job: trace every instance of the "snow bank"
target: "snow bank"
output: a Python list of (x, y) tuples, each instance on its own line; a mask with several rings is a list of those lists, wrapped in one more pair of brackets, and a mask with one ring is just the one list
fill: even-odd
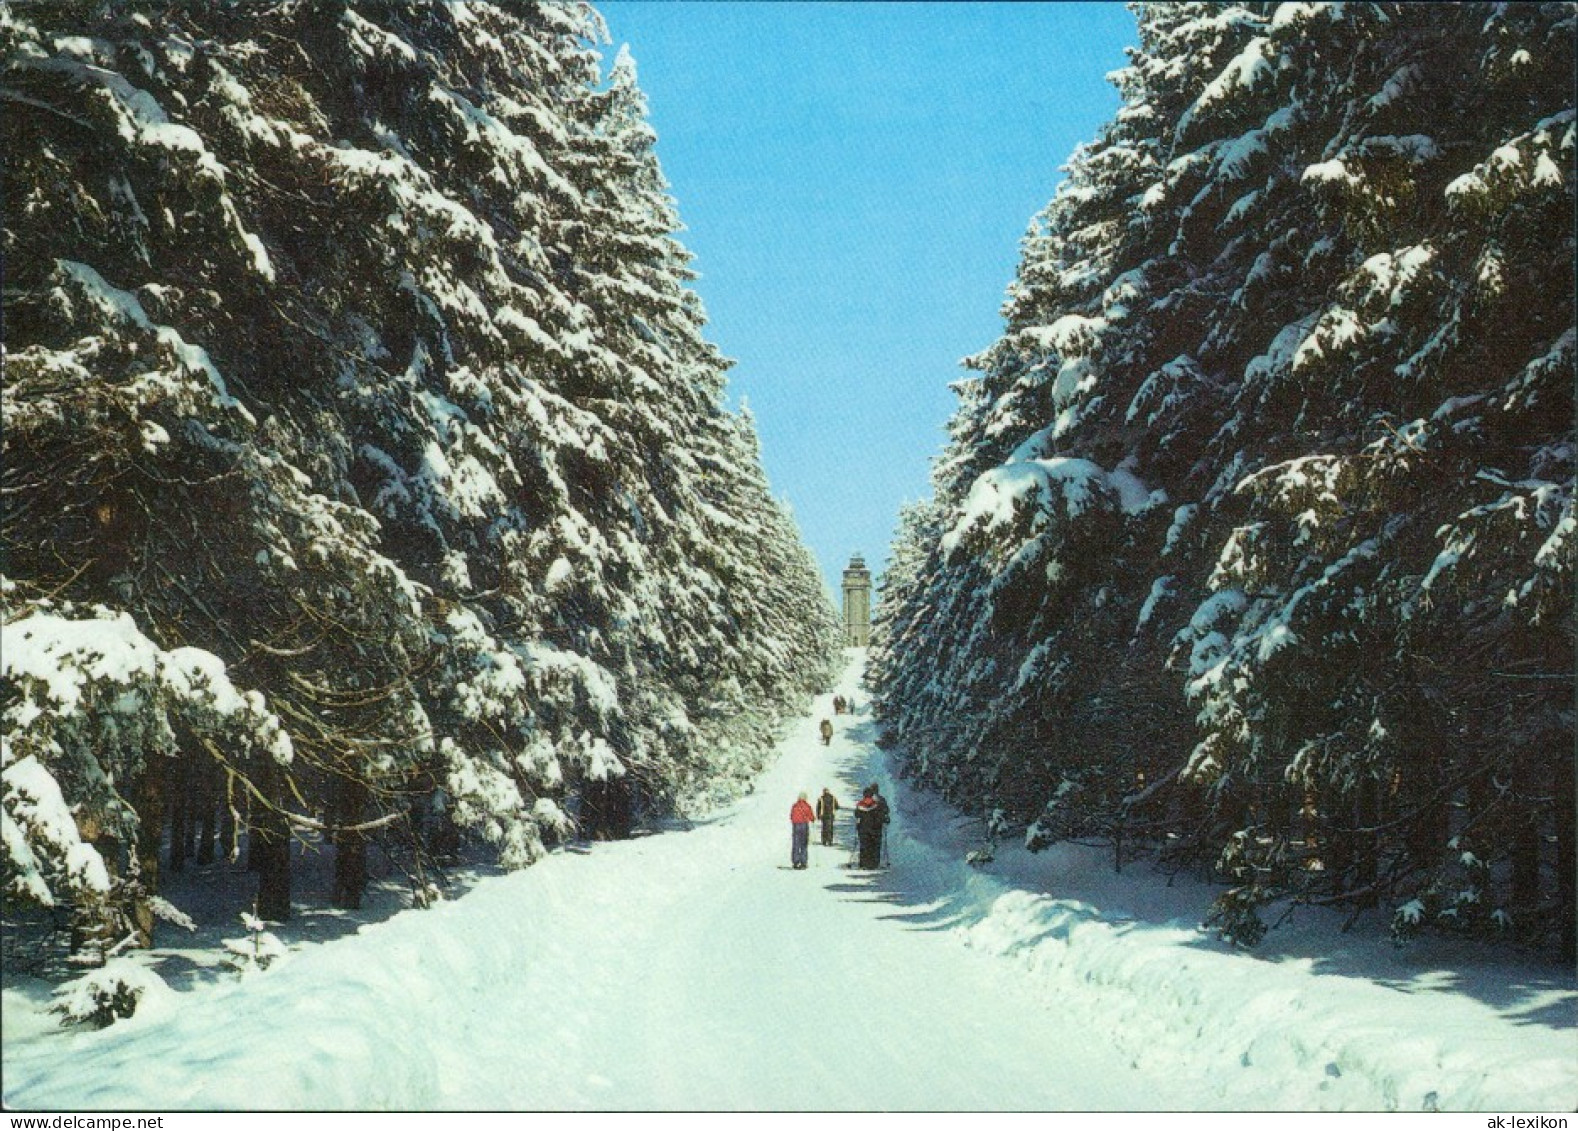
[(1105, 1033), (1140, 1069), (1197, 1074), (1208, 1082), (1212, 1109), (1443, 1111), (1570, 1110), (1578, 1100), (1578, 995), (1551, 970), (1518, 971), (1510, 981), (1526, 988), (1507, 992), (1507, 971), (1490, 966), (1449, 969), (1415, 964), (1405, 952), (1384, 953), (1385, 943), (1344, 939), (1333, 917), (1314, 911), (1253, 954), (1231, 950), (1199, 927), (1200, 885), (1186, 884), (1173, 907), (1154, 908), (1167, 879), (1138, 864), (1127, 878), (1113, 875), (1103, 853), (1065, 846), (1043, 862), (999, 845), (991, 874), (954, 869), (967, 892), (957, 930), (967, 945), (1016, 962), (1039, 992), (1056, 1001), (1071, 1029)]

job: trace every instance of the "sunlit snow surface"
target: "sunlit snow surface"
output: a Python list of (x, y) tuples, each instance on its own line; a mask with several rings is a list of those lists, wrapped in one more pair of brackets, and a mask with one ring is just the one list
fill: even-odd
[[(1210, 890), (1132, 862), (1115, 875), (1108, 852), (1069, 847), (1034, 856), (1002, 844), (984, 870), (963, 862), (982, 843), (980, 827), (891, 779), (868, 715), (833, 716), (827, 695), (783, 740), (780, 756), (744, 803), (688, 830), (558, 852), (524, 872), (482, 879), (468, 894), (430, 910), (405, 912), (332, 942), (302, 946), (265, 971), (153, 997), (140, 1015), (100, 1032), (51, 1030), (24, 988), (6, 991), (3, 1096), (8, 1109), (1198, 1110), (1289, 1109), (1569, 1111), (1578, 1105), (1578, 1000), (1571, 974), (1549, 966), (1493, 966), (1434, 942), (1399, 951), (1362, 930), (1340, 934), (1341, 919), (1300, 911), (1253, 953), (1233, 952), (1196, 926)], [(851, 871), (847, 810), (834, 848), (813, 844), (808, 871), (789, 870), (787, 812), (797, 793), (832, 787), (847, 807), (873, 777), (895, 801), (890, 871)], [(859, 652), (837, 690), (859, 697)], [(839, 724), (828, 748), (814, 734), (822, 716)]]

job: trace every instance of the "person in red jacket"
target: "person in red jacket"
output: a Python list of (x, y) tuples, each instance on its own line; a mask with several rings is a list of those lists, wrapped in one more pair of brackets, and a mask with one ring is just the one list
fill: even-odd
[(810, 824), (815, 818), (814, 812), (807, 800), (807, 793), (801, 792), (790, 812), (792, 831), (791, 859), (793, 868), (802, 869), (807, 868)]

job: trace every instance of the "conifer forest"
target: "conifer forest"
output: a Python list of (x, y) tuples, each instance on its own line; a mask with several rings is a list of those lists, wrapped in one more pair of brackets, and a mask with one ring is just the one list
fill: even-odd
[(1000, 340), (970, 361), (930, 499), (905, 511), (878, 605), (872, 664), (881, 710), (910, 774), (965, 806), (1026, 825), (1031, 846), (1089, 837), (1174, 859), (1207, 858), (1229, 882), (1212, 913), (1227, 935), (1253, 944), (1267, 927), (1259, 909), (1280, 899), (1394, 907), (1396, 932), (1436, 928), (1574, 942), (1574, 10), (1570, 5), (1165, 5), (1143, 6), (1118, 116), (1070, 161), (1067, 179), (1025, 237)]
[(416, 876), (467, 840), (520, 867), (573, 832), (619, 836), (637, 811), (693, 807), (737, 791), (759, 767), (779, 721), (831, 678), (836, 620), (792, 521), (766, 488), (750, 417), (722, 406), (727, 362), (707, 339), (631, 63), (619, 59), (598, 82), (599, 16), (586, 6), (403, 3), (83, 4), (16, 6), (4, 22), (6, 339), (4, 463), (6, 898), (70, 909), (77, 930), (110, 941), (152, 930), (163, 871), (244, 849), (264, 920), (290, 916), (289, 839), (314, 832), (333, 841), (336, 902), (359, 905), (370, 842), (389, 841)]

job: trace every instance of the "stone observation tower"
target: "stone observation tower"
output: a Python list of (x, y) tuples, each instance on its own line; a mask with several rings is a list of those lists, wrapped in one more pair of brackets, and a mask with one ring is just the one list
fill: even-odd
[(847, 646), (864, 648), (869, 645), (870, 631), (870, 602), (871, 576), (860, 554), (856, 552), (843, 573), (842, 583), (845, 642)]

